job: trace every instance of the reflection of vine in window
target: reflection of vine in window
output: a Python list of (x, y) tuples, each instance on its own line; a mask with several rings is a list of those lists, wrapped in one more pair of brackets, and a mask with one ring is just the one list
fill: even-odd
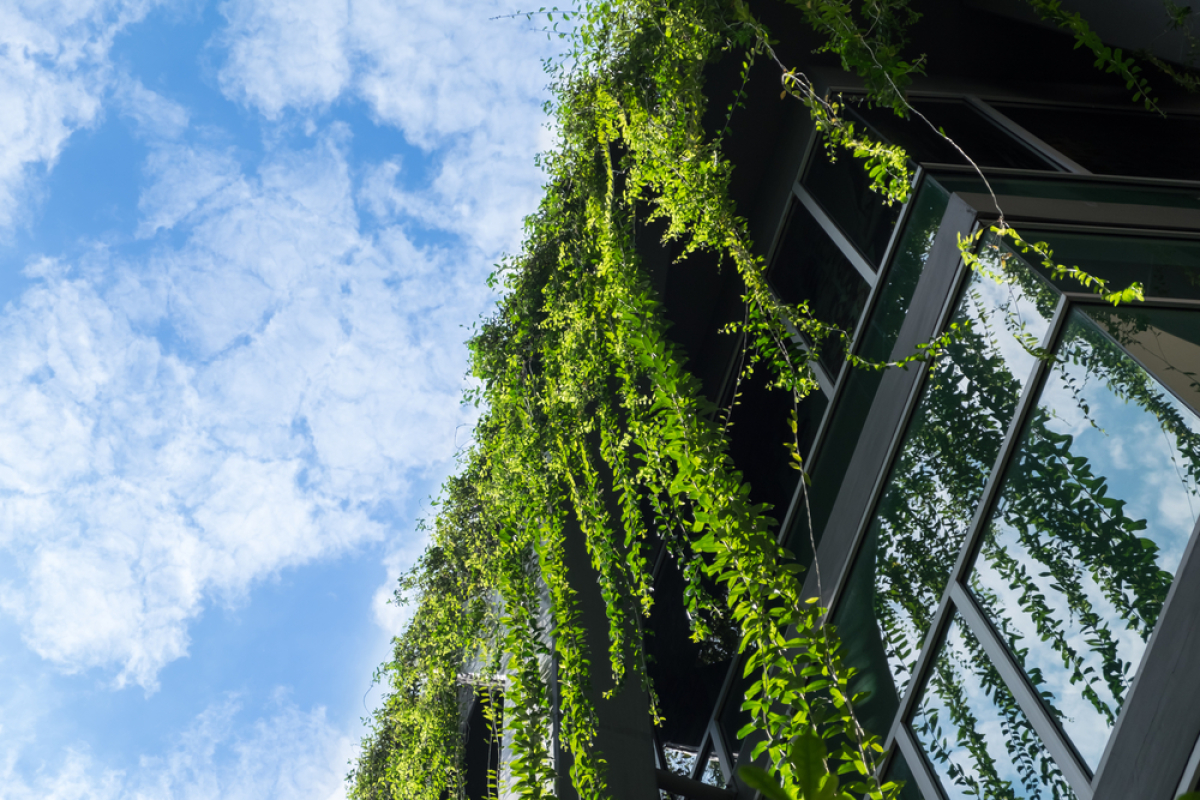
[[(1008, 476), (996, 520), (1013, 533), (1030, 561), (1010, 552), (999, 539), (997, 521), (985, 533), (984, 555), (1001, 582), (1017, 593), (1016, 607), (1033, 621), (1038, 637), (1056, 654), (1079, 692), (1111, 728), (1129, 686), (1132, 664), (1121, 659), (1118, 637), (1090, 600), (1082, 582), (1089, 577), (1126, 627), (1146, 642), (1156, 622), (1172, 580), (1171, 572), (1160, 567), (1160, 548), (1154, 540), (1139, 535), (1149, 523), (1125, 514), (1125, 499), (1109, 496), (1109, 479), (1096, 473), (1086, 457), (1072, 453), (1073, 436), (1048, 429), (1052, 412), (1043, 405), (1032, 416), (1019, 454)], [(1186, 463), (1186, 472), (1195, 479), (1200, 462), (1200, 439), (1179, 411), (1147, 373), (1092, 325), (1073, 323), (1060, 350), (1055, 378), (1069, 389), (1069, 368), (1082, 368), (1084, 382), (1093, 379), (1104, 384), (1115, 398), (1147, 411)], [(974, 580), (972, 588), (1024, 666), (1029, 650), (1020, 646), (1021, 634), (1001, 599)], [(1064, 597), (1069, 615), (1078, 622), (1081, 640), (1098, 659), (1099, 673), (1069, 641), (1061, 609), (1049, 604), (1031, 571)], [(1035, 685), (1045, 684), (1040, 669), (1025, 667)], [(1186, 495), (1195, 494), (1195, 487), (1180, 473)], [(1100, 687), (1107, 688), (1112, 704), (1100, 697)], [(1084, 412), (1083, 395), (1075, 394)]]
[[(1109, 727), (1115, 722), (1115, 712), (1098, 694), (1095, 685), (1100, 679), (1069, 644), (1061, 624), (1026, 568), (1004, 548), (996, 545), (991, 530), (985, 543), (988, 560), (999, 576), (1018, 592), (1018, 606), (1034, 620), (1040, 635), (1061, 658), (1065, 666), (1071, 670), (1071, 684), (1082, 683), (1081, 694), (1105, 719)], [(1117, 656), (1116, 643), (1109, 628), (1092, 610), (1090, 601), (1081, 592), (1069, 592), (1069, 613), (1079, 614), (1086, 634), (1090, 636), (1093, 651), (1101, 655), (1104, 666), (1103, 673), (1119, 705), (1124, 687), (1124, 666)], [(1010, 649), (1025, 669), (1032, 683), (1038, 687), (1046, 685), (1040, 668), (1029, 666), (1027, 658), (1030, 648), (1021, 646), (1022, 635), (1017, 632), (1011, 618), (1003, 613), (1004, 606), (995, 593), (975, 583), (973, 592), (1006, 639)], [(1064, 718), (1063, 712), (1047, 699), (1050, 712), (1060, 720)], [(1070, 582), (1059, 576), (1054, 576), (1059, 586)]]
[(997, 304), (977, 282), (969, 289), (955, 321), (971, 323), (947, 349), (947, 356), (935, 369), (878, 512), (879, 544), (876, 556), (876, 611), (894, 674), (901, 691), (941, 595), (977, 502), (1016, 406), (1023, 383), (1012, 375), (1002, 354), (1001, 337), (1027, 326), (1020, 312), (1022, 293), (1010, 289)]
[[(976, 638), (961, 623), (957, 623), (934, 667), (919, 711), (913, 722), (915, 731), (932, 759), (951, 783), (961, 788), (964, 795), (1001, 800), (1030, 799), (1073, 800), (1074, 796), (1058, 767), (1038, 737)], [(998, 720), (1002, 737), (986, 735), (988, 708), (979, 704), (986, 697)], [(1007, 771), (998, 761), (1001, 745), (1019, 780), (1019, 788), (1003, 774)], [(939, 714), (943, 709), (953, 725), (953, 742), (948, 738)]]

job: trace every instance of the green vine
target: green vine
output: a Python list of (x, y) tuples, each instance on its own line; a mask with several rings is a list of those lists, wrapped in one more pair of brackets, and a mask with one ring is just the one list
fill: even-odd
[[(608, 798), (607, 764), (596, 746), (599, 669), (618, 691), (630, 679), (650, 694), (654, 719), (659, 716), (646, 668), (641, 625), (653, 606), (651, 549), (660, 542), (686, 578), (685, 601), (695, 641), (713, 643), (734, 626), (752, 683), (743, 706), (753, 719), (738, 735), (754, 742), (753, 755), (764, 768), (746, 768), (739, 777), (773, 799), (893, 798), (901, 787), (883, 780), (881, 739), (858, 723), (852, 670), (824, 610), (803, 597), (798, 564), (777, 542), (771, 507), (751, 502), (748, 487), (728, 455), (727, 424), (688, 369), (634, 245), (636, 228), (658, 220), (677, 259), (701, 250), (716, 254), (735, 270), (742, 283), (743, 321), (730, 329), (744, 337), (746, 370), (760, 368), (798, 404), (815, 388), (812, 347), (848, 334), (777, 298), (729, 193), (732, 167), (721, 149), (755, 61), (763, 57), (778, 68), (783, 92), (806, 106), (831, 158), (846, 152), (862, 161), (884, 202), (907, 202), (913, 181), (904, 150), (875, 141), (845, 117), (840, 99), (820, 96), (806, 76), (780, 62), (767, 31), (741, 0), (595, 0), (579, 10), (542, 9), (550, 23), (571, 20), (570, 53), (552, 68), (557, 146), (540, 158), (549, 188), (537, 212), (527, 220), (523, 253), (502, 263), (490, 281), (505, 292), (496, 312), (481, 322), (468, 344), (478, 388), (467, 396), (483, 410), (460, 474), (444, 486), (429, 550), (401, 583), (400, 597), (416, 597), (415, 615), (378, 676), (390, 690), (349, 777), (351, 797), (426, 800), (466, 797), (459, 715), (463, 695), (486, 685), (489, 719), (499, 720), (506, 755), (493, 785), (528, 799), (555, 796), (554, 743), (570, 754), (570, 780), (583, 800)], [(902, 59), (906, 30), (917, 18), (904, 0), (793, 0), (845, 68), (863, 78), (869, 102), (909, 114), (905, 91), (924, 59)], [(581, 536), (607, 615), (607, 654), (590, 653), (581, 619), (580, 580), (566, 554), (567, 537)], [(704, 67), (721, 56), (741, 58), (741, 85), (718, 132), (705, 131)], [(850, 364), (873, 369), (935, 359), (979, 332), (959, 325), (899, 363), (877, 363), (846, 353)], [(999, 226), (1016, 247), (1116, 301), (1140, 296), (1136, 287), (1119, 292), (1078, 270), (1054, 267), (1050, 252)], [(1149, 107), (1152, 102), (1135, 71), (1116, 50), (1101, 60), (1113, 71), (1128, 74)], [(1034, 5), (1061, 16), (1090, 48), (1090, 34), (1051, 0), (1035, 0)], [(982, 270), (973, 239), (960, 244), (969, 263)], [(798, 440), (790, 445), (795, 466), (803, 472)]]

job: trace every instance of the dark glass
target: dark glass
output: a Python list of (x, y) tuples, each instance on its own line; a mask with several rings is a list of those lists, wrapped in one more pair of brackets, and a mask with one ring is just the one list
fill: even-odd
[(694, 753), (702, 744), (711, 716), (730, 666), (732, 648), (726, 645), (737, 645), (735, 636), (728, 642), (697, 643), (692, 641), (691, 623), (685, 603), (686, 582), (675, 560), (669, 555), (655, 583), (655, 602), (645, 626), (649, 634), (644, 640), (648, 660), (647, 669), (657, 694), (663, 722), (656, 731), (664, 746)]
[(918, 787), (910, 767), (903, 754), (897, 750), (893, 755), (885, 781), (892, 781), (903, 784), (897, 796), (899, 800), (925, 800)]
[[(1200, 370), (1200, 315), (1190, 311), (1098, 308), (1073, 310), (1055, 361), (1007, 474), (971, 579), (971, 589), (1086, 762), (1096, 768), (1200, 512), (1200, 418), (1175, 395), (1200, 406), (1196, 375)], [(1164, 375), (1165, 383), (1154, 378), (1142, 364)], [(1122, 340), (1142, 365), (1116, 343)]]
[[(889, 360), (950, 197), (936, 182), (925, 181), (917, 196), (889, 268), (886, 272), (857, 351), (862, 358), (878, 362)], [(826, 446), (814, 457), (810, 472), (814, 484), (808, 493), (809, 513), (798, 518), (789, 537), (789, 548), (798, 553), (811, 551), (807, 524), (810, 514), (814, 530), (819, 533), (824, 527), (882, 377), (881, 370), (850, 370), (825, 437)]]
[(1095, 174), (1200, 180), (1200, 150), (1195, 146), (1200, 139), (1200, 120), (1193, 117), (1172, 117), (1132, 110), (1117, 110), (1066, 108), (1010, 104), (993, 104), (998, 110), (1048, 144)]
[(873, 614), (898, 695), (903, 695), (921, 647), (1023, 389), (1037, 360), (1030, 347), (1036, 347), (1047, 331), (1058, 295), (1020, 260), (988, 238), (980, 253), (986, 270), (973, 272), (952, 320), (963, 332), (933, 370), (910, 422), (854, 569), (860, 576), (873, 570)]
[(915, 711), (910, 727), (927, 755), (949, 800), (984, 799), (991, 800), (1071, 800), (1075, 797), (1064, 777), (978, 642), (957, 614), (946, 636)]
[(822, 365), (835, 376), (843, 360), (844, 340), (836, 331), (844, 332), (845, 341), (849, 341), (864, 309), (869, 293), (868, 284), (810, 213), (799, 202), (793, 202), (786, 228), (768, 274), (769, 281), (782, 300), (790, 304), (806, 303), (814, 318), (835, 328), (823, 341), (815, 343)]
[[(900, 703), (884, 641), (880, 634), (875, 612), (875, 558), (863, 557), (857, 559), (840, 596), (833, 620), (838, 636), (845, 645), (844, 656), (846, 663), (857, 671), (851, 681), (850, 688), (854, 694), (866, 694), (855, 707), (856, 716), (867, 731), (882, 732), (889, 730)], [(875, 553), (878, 549), (879, 526), (872, 526), (863, 545), (864, 552)]]
[[(1139, 186), (1131, 184), (1058, 177), (1051, 175), (1044, 177), (993, 176), (987, 178), (995, 194), (1050, 199), (1073, 200), (1096, 203), (1112, 203), (1157, 206), (1176, 208), (1200, 209), (1200, 190), (1195, 187), (1183, 187)], [(951, 193), (962, 192), (985, 193), (988, 189), (976, 175), (964, 172), (960, 173), (937, 172), (936, 180)]]
[(687, 778), (691, 778), (698, 761), (698, 751), (667, 743), (663, 748), (663, 753), (666, 763), (664, 769), (677, 775)]
[[(911, 101), (917, 113), (911, 113), (908, 119), (902, 119), (886, 108), (869, 109), (864, 104), (855, 109), (879, 135), (888, 141), (903, 147), (911, 159), (919, 163), (969, 164), (959, 148), (981, 167), (999, 167), (1044, 170), (1054, 170), (1054, 166), (1035, 151), (962, 100), (926, 100)], [(941, 136), (939, 128), (959, 147), (954, 147)]]
[(846, 152), (836, 153), (836, 161), (832, 161), (823, 147), (817, 147), (801, 182), (877, 271), (881, 263), (901, 209), (899, 205), (888, 205), (881, 194), (871, 190), (871, 182), (863, 161)]
[(464, 785), (468, 796), (474, 798), (497, 797), (496, 772), (500, 764), (503, 696), (500, 692), (477, 691), (471, 705), (464, 732), (463, 751), (465, 766)]
[(858, 353), (864, 359), (880, 362), (890, 360), (894, 347), (949, 201), (949, 193), (934, 180), (926, 180), (913, 201), (913, 205), (884, 282), (878, 292)]
[[(1046, 242), (1051, 248), (1054, 262), (1067, 267), (1078, 267), (1084, 272), (1107, 281), (1112, 290), (1123, 289), (1135, 281), (1142, 284), (1146, 298), (1181, 298), (1200, 299), (1200, 244), (1198, 240), (1103, 235), (1029, 229), (1022, 232), (1029, 242)], [(1064, 291), (1089, 293), (1093, 291), (1074, 277), (1062, 277), (1051, 280)], [(1049, 277), (1049, 273), (1039, 265), (1039, 271)]]

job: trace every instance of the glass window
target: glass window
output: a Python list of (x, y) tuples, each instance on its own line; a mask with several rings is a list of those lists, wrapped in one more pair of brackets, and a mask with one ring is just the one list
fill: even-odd
[(1071, 159), (1097, 174), (1200, 180), (1200, 154), (1195, 145), (1200, 139), (1200, 119), (1193, 117), (1165, 116), (1133, 110), (1117, 110), (1052, 107), (998, 103), (993, 105), (1011, 119)]
[(904, 148), (911, 159), (920, 163), (969, 164), (963, 155), (943, 138), (935, 128), (942, 130), (981, 167), (999, 167), (1044, 170), (1056, 169), (1047, 160), (964, 101), (955, 99), (913, 99), (912, 104), (928, 121), (913, 113), (906, 119), (899, 118), (889, 109), (860, 106), (855, 109), (883, 138)]
[(926, 180), (917, 194), (886, 278), (879, 291), (858, 352), (861, 357), (875, 361), (885, 361), (890, 358), (949, 201), (949, 193), (934, 180)]
[(864, 167), (865, 161), (854, 157), (848, 152), (838, 152), (836, 161), (831, 161), (824, 147), (818, 147), (813, 154), (802, 183), (877, 271), (901, 210), (899, 205), (886, 205), (883, 196), (871, 190), (871, 181)]
[(719, 758), (711, 744), (706, 748), (704, 756), (701, 760), (703, 767), (698, 779), (703, 783), (723, 789), (727, 787), (727, 780), (721, 769)]
[[(1175, 298), (1200, 299), (1200, 240), (1103, 235), (1058, 231), (1040, 231), (1033, 229), (1022, 232), (1028, 241), (1045, 242), (1052, 248), (1054, 261), (1067, 267), (1075, 266), (1092, 275), (1107, 280), (1114, 289), (1123, 288), (1136, 281), (1142, 284), (1146, 298)], [(1091, 292), (1074, 278), (1065, 277), (1052, 281), (1064, 291), (1079, 293)]]
[(1025, 385), (1037, 360), (1031, 351), (1047, 332), (1058, 294), (1021, 261), (989, 238), (981, 252), (986, 271), (972, 273), (952, 321), (964, 332), (935, 367), (913, 416), (854, 567), (861, 581), (873, 588), (873, 618), (877, 621), (883, 647), (898, 694), (903, 695), (926, 634)]
[(1200, 315), (1189, 311), (1098, 307), (1073, 310), (1055, 360), (1010, 466), (971, 578), (971, 589), (1084, 759), (1095, 770), (1200, 512), (1200, 419), (1179, 397), (1200, 408)]
[[(1037, 177), (988, 175), (988, 181), (996, 194), (1049, 199), (1074, 200), (1095, 203), (1113, 203), (1191, 209), (1200, 209), (1200, 190), (1195, 187), (1147, 186), (1052, 176)], [(936, 178), (949, 192), (965, 192), (984, 193), (988, 190), (975, 174), (938, 172)]]
[[(886, 361), (890, 358), (948, 203), (949, 194), (935, 182), (926, 180), (913, 202), (913, 208), (875, 301), (858, 348), (858, 355), (873, 361)], [(814, 484), (808, 493), (809, 513), (797, 520), (790, 535), (789, 548), (795, 553), (808, 553), (811, 549), (807, 525), (809, 515), (818, 536), (825, 525), (882, 377), (882, 371), (850, 370), (824, 440), (837, 443), (816, 456), (809, 470)]]
[(671, 773), (687, 778), (691, 778), (698, 760), (698, 754), (697, 750), (671, 744), (663, 745), (663, 753), (666, 763), (664, 768)]
[(914, 735), (925, 750), (949, 800), (986, 798), (990, 800), (1067, 800), (1075, 797), (1064, 777), (973, 634), (958, 616), (953, 620), (913, 715), (912, 728)]
[[(793, 202), (784, 234), (773, 259), (768, 278), (778, 295), (789, 304), (808, 303), (808, 308), (815, 318), (845, 332), (848, 342), (865, 307), (870, 288), (866, 281), (808, 211), (799, 202)], [(835, 376), (843, 360), (844, 342), (834, 332), (823, 343), (817, 343), (821, 364)]]
[(897, 796), (899, 800), (925, 800), (917, 785), (911, 769), (902, 752), (897, 751), (893, 754), (892, 759), (885, 781), (892, 781), (902, 784), (902, 788)]
[[(736, 635), (727, 620), (709, 619), (717, 631), (710, 641), (694, 643), (685, 598), (686, 582), (674, 558), (669, 555), (655, 583), (655, 602), (649, 618), (645, 623), (648, 634), (645, 638), (648, 672), (656, 691), (663, 720), (657, 733), (665, 747), (694, 753), (702, 744), (712, 712), (718, 699), (737, 642)], [(711, 583), (705, 582), (705, 590), (714, 591)]]
[[(761, 367), (742, 377), (735, 387), (730, 387), (730, 395), (736, 387), (738, 396), (727, 419), (726, 433), (729, 444), (729, 453), (735, 465), (751, 488), (750, 499), (757, 504), (766, 503), (772, 506), (770, 513), (778, 523), (782, 523), (794, 494), (800, 473), (794, 467), (789, 444), (797, 444), (802, 457), (807, 457), (828, 402), (824, 392), (815, 391), (794, 405), (791, 392), (771, 386), (772, 372)], [(796, 414), (797, 428), (794, 437), (790, 427), (793, 410)], [(724, 404), (726, 408), (736, 399), (730, 396)]]

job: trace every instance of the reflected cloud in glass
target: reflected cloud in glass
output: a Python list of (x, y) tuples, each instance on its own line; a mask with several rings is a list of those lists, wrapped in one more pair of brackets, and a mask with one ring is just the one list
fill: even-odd
[(982, 258), (986, 270), (972, 274), (952, 321), (966, 330), (932, 372), (910, 425), (859, 556), (861, 566), (874, 566), (874, 611), (898, 694), (903, 695), (921, 647), (1023, 389), (1037, 360), (1031, 349), (1036, 348), (1048, 329), (1059, 294), (993, 239), (985, 242)]
[(913, 716), (911, 730), (928, 755), (948, 800), (985, 799), (992, 800), (1072, 800), (1075, 796), (1018, 705), (967, 626), (955, 616)]
[[(1200, 418), (1179, 398), (1200, 399), (1192, 376), (1200, 369), (1200, 335), (1191, 312), (1097, 308), (1073, 310), (1052, 368), (1004, 483), (970, 581), (972, 591), (1083, 758), (1093, 769), (1097, 766), (1200, 511), (1197, 481), (1200, 471)], [(1167, 383), (1154, 378), (1146, 366), (1167, 377)]]

